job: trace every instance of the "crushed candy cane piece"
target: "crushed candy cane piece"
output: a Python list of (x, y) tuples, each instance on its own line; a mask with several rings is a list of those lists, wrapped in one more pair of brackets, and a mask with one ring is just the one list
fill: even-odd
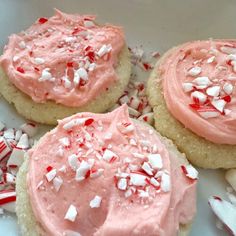
[(182, 165), (181, 168), (184, 174), (189, 178), (195, 180), (198, 178), (198, 172), (192, 165), (188, 164), (189, 165)]
[(171, 188), (170, 176), (166, 173), (163, 173), (161, 177), (161, 188), (163, 192), (169, 192)]
[(21, 126), (20, 129), (30, 137), (31, 137), (35, 136), (38, 130), (38, 128), (36, 124), (29, 122), (30, 123), (26, 123)]
[(107, 148), (104, 152), (102, 157), (105, 161), (110, 162), (111, 162), (117, 159), (118, 157), (115, 153), (108, 149)]
[(148, 156), (148, 160), (150, 164), (153, 169), (161, 169), (163, 166), (162, 158), (160, 154), (149, 154)]
[(46, 174), (45, 174), (47, 181), (50, 182), (56, 177), (57, 171), (56, 169), (52, 169)]
[(130, 184), (136, 186), (145, 186), (146, 184), (146, 178), (147, 178), (146, 176), (141, 174), (131, 173), (130, 176)]
[(85, 179), (87, 175), (90, 171), (91, 167), (89, 163), (83, 160), (80, 164), (81, 165), (77, 168), (76, 173), (76, 178), (75, 176), (76, 181), (80, 182), (81, 181)]
[(236, 206), (235, 206), (227, 201), (224, 200), (218, 197), (210, 197), (208, 200), (208, 202), (211, 208), (215, 214), (222, 222), (226, 228), (232, 235), (236, 235), (236, 226), (235, 222), (236, 216)]
[(24, 160), (25, 151), (21, 149), (17, 148), (13, 148), (12, 152), (7, 162), (7, 165), (8, 167), (13, 165), (14, 166), (20, 167)]
[(193, 76), (197, 76), (201, 73), (202, 69), (199, 67), (193, 67), (188, 71), (188, 75)]
[(76, 218), (78, 213), (77, 214), (77, 210), (75, 206), (71, 204), (68, 209), (64, 218), (64, 219), (68, 220), (72, 222), (74, 222)]
[(30, 147), (29, 142), (28, 135), (27, 134), (23, 134), (20, 138), (19, 142), (18, 142), (16, 147), (19, 148), (24, 149), (28, 149)]
[(101, 197), (96, 195), (90, 202), (90, 207), (93, 208), (99, 208), (101, 206), (102, 198)]

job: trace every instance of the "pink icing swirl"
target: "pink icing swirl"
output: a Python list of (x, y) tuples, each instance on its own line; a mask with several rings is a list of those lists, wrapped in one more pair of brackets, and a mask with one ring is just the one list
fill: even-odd
[(114, 68), (117, 66), (119, 54), (124, 46), (124, 37), (122, 29), (111, 25), (99, 26), (93, 23), (95, 17), (87, 15), (82, 16), (65, 14), (57, 10), (55, 16), (48, 19), (41, 18), (27, 30), (17, 35), (14, 34), (9, 37), (9, 42), (5, 49), (3, 54), (0, 59), (0, 64), (12, 83), (23, 92), (28, 95), (37, 103), (43, 103), (49, 100), (72, 107), (82, 106), (95, 98), (103, 91), (107, 90), (118, 78)]
[[(103, 114), (81, 113), (61, 121), (55, 129), (45, 135), (30, 152), (29, 170), (27, 176), (28, 191), (32, 208), (37, 222), (43, 227), (42, 235), (71, 235), (67, 232), (76, 232), (82, 235), (150, 235), (161, 235), (170, 236), (177, 235), (179, 224), (185, 224), (191, 221), (195, 213), (195, 199), (196, 181), (187, 178), (181, 169), (179, 159), (168, 152), (166, 148), (151, 128), (132, 122), (128, 114), (127, 106), (122, 106), (111, 113)], [(139, 169), (149, 154), (157, 154), (161, 156), (163, 166), (155, 170), (156, 179), (160, 186), (151, 181), (151, 176)], [(93, 164), (91, 168), (87, 173), (83, 173), (84, 178), (75, 180), (75, 168), (80, 168), (83, 160)], [(49, 171), (56, 171), (56, 175), (51, 178), (60, 178), (63, 182), (57, 192), (54, 181), (46, 181), (45, 174)], [(77, 210), (77, 214), (74, 220), (70, 221), (64, 218), (71, 203)], [(95, 196), (99, 196), (101, 201), (96, 208), (91, 208), (90, 205)], [(93, 175), (98, 170), (103, 170), (95, 179)], [(75, 162), (69, 160), (72, 154), (76, 155)], [(120, 179), (126, 179), (127, 185), (121, 184)], [(132, 179), (132, 175), (139, 175), (140, 179)]]
[(172, 115), (186, 127), (198, 135), (212, 142), (222, 144), (236, 144), (236, 92), (235, 88), (236, 76), (236, 42), (232, 40), (211, 40), (207, 41), (198, 41), (186, 43), (172, 51), (172, 53), (168, 55), (160, 66), (161, 76), (163, 79), (163, 88), (166, 104)]

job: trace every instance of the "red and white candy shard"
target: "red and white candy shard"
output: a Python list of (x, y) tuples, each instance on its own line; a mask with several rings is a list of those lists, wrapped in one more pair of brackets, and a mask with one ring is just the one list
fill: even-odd
[(36, 124), (32, 123), (26, 123), (24, 124), (19, 128), (30, 137), (31, 137), (35, 136), (38, 130), (38, 128)]
[(63, 127), (65, 130), (69, 130), (73, 128), (74, 126), (83, 125), (87, 126), (93, 123), (94, 120), (91, 118), (77, 118), (79, 119), (74, 119), (66, 123)]
[(46, 174), (45, 175), (48, 182), (50, 182), (56, 177), (57, 171), (56, 169), (53, 169), (51, 170)]
[(0, 161), (4, 159), (11, 153), (11, 149), (8, 143), (4, 137), (0, 137)]
[(71, 204), (68, 209), (64, 218), (64, 219), (68, 220), (72, 222), (74, 222), (77, 216), (77, 210), (75, 206)]
[(13, 202), (15, 202), (16, 198), (16, 194), (15, 190), (4, 190), (0, 191), (0, 205), (1, 207), (6, 204)]
[(63, 181), (61, 177), (55, 177), (53, 180), (53, 185), (57, 193), (59, 191), (63, 183)]
[(117, 159), (118, 158), (117, 154), (116, 154), (112, 151), (108, 149), (107, 148), (104, 152), (102, 157), (103, 159), (104, 160), (108, 162), (110, 162)]
[(76, 178), (75, 176), (76, 181), (80, 182), (81, 181), (85, 179), (87, 175), (90, 171), (91, 167), (89, 163), (83, 160), (80, 164), (80, 165), (76, 171)]
[(213, 197), (209, 198), (208, 202), (211, 208), (217, 217), (221, 220), (225, 227), (232, 235), (236, 235), (236, 206), (235, 206), (227, 201), (224, 200), (218, 197)]
[(102, 200), (102, 198), (101, 197), (96, 195), (90, 202), (90, 204), (89, 204), (91, 208), (99, 208), (101, 204)]
[(189, 165), (184, 165), (186, 166), (182, 165), (181, 167), (183, 172), (186, 176), (187, 177), (191, 179), (196, 180), (198, 177), (198, 172), (192, 165), (188, 164)]
[(125, 178), (120, 178), (117, 183), (117, 187), (120, 191), (121, 190), (125, 191), (127, 188), (127, 179)]
[(7, 166), (9, 167), (10, 166), (15, 166), (20, 167), (24, 160), (25, 151), (21, 149), (17, 148), (13, 148), (12, 152), (7, 162)]
[(123, 134), (127, 134), (133, 131), (134, 129), (134, 128), (133, 124), (129, 123), (118, 123), (117, 125), (117, 129)]

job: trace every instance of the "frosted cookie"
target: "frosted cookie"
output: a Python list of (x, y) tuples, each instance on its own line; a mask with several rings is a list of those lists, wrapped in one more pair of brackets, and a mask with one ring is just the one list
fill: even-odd
[(150, 77), (148, 84), (148, 93), (149, 101), (154, 110), (155, 128), (163, 135), (173, 140), (182, 153), (183, 151), (189, 160), (194, 164), (200, 167), (207, 168), (231, 168), (236, 167), (236, 96), (235, 84), (236, 78), (236, 42), (233, 40), (209, 40), (207, 41), (201, 41), (189, 42), (174, 48), (165, 53), (158, 62)]
[(122, 93), (128, 82), (131, 71), (131, 67), (128, 49), (125, 43), (123, 30), (119, 27), (110, 25), (101, 26), (94, 23), (95, 17), (88, 15), (69, 15), (56, 10), (56, 15), (50, 18), (40, 18), (27, 30), (18, 34), (10, 35), (8, 44), (5, 48), (3, 54), (0, 58), (0, 91), (6, 100), (14, 105), (19, 113), (28, 119), (47, 124), (56, 124), (57, 120), (73, 114), (80, 111), (103, 112), (113, 106)]
[(178, 151), (170, 140), (162, 137), (151, 127), (141, 122), (130, 119), (128, 113), (128, 109), (125, 105), (110, 113), (104, 114), (80, 113), (60, 121), (57, 127), (45, 135), (29, 153), (18, 174), (16, 184), (17, 198), (16, 211), (23, 235), (114, 235), (163, 235), (167, 236), (182, 235), (187, 235), (196, 210), (196, 187), (197, 171), (188, 163), (183, 154)]

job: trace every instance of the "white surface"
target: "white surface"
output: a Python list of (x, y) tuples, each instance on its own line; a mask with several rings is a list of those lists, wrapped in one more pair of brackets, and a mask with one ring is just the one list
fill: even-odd
[[(60, 1), (56, 0), (40, 1), (35, 0), (31, 1), (23, 0), (0, 0), (0, 43), (1, 49), (7, 41), (7, 38), (11, 33), (20, 31), (26, 28), (39, 17), (52, 15), (54, 6), (59, 9), (68, 13), (93, 13), (97, 15), (100, 22), (110, 22), (124, 26), (129, 46), (143, 45), (146, 52), (157, 51), (163, 52), (169, 48), (182, 42), (197, 39), (206, 39), (210, 37), (217, 38), (235, 38), (236, 26), (235, 21), (236, 1), (232, 0), (219, 1), (213, 0), (190, 0), (186, 1), (180, 0), (176, 1), (140, 0), (102, 0), (96, 1), (88, 0), (84, 1), (74, 0)], [(227, 233), (217, 229), (215, 225), (215, 219), (208, 205), (207, 200), (210, 195), (218, 195), (226, 198), (225, 193), (225, 185), (223, 171), (214, 171), (200, 170), (200, 181), (198, 187), (198, 209), (197, 216), (194, 222), (191, 236), (216, 236), (227, 235)], [(23, 123), (23, 119), (17, 115), (13, 108), (7, 104), (0, 97), (0, 119), (9, 125), (17, 127)], [(11, 216), (2, 218), (0, 215), (0, 236), (11, 236), (19, 235), (15, 221)]]

